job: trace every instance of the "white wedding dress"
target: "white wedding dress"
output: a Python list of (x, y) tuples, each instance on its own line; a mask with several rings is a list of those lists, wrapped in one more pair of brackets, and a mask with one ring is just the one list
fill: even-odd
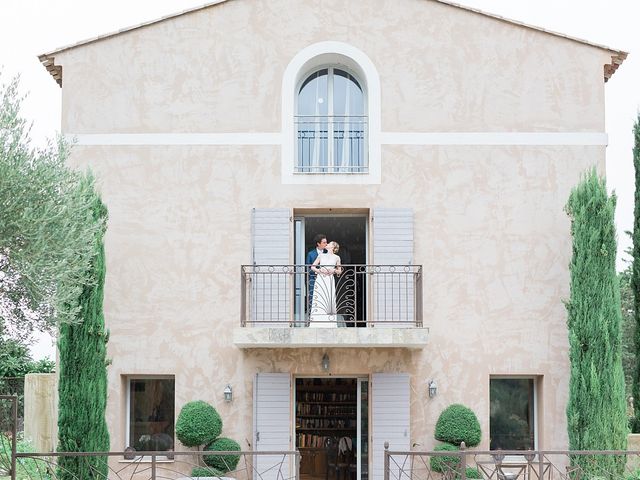
[(309, 326), (315, 328), (332, 328), (337, 327), (336, 306), (336, 291), (334, 277), (336, 270), (336, 266), (340, 260), (340, 256), (330, 253), (321, 253), (318, 258), (320, 259), (317, 267), (319, 271), (316, 275), (313, 292), (310, 314), (310, 322)]

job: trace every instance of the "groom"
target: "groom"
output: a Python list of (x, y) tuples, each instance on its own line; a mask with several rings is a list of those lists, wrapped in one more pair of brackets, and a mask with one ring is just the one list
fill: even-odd
[(320, 253), (326, 253), (325, 247), (327, 246), (327, 237), (323, 234), (317, 234), (314, 238), (314, 242), (317, 247), (308, 252), (305, 263), (309, 268), (308, 293), (307, 306), (307, 311), (310, 312), (311, 308), (313, 294), (316, 276), (316, 273), (311, 270), (310, 267), (315, 261)]

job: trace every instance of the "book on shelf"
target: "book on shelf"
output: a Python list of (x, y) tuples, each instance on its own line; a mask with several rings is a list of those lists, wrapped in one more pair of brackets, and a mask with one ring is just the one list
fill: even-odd
[(342, 415), (349, 416), (355, 416), (356, 410), (355, 404), (351, 406), (343, 405), (317, 404), (311, 403), (297, 402), (296, 409), (296, 414), (299, 415), (336, 416)]
[(338, 429), (351, 428), (356, 429), (356, 418), (335, 417), (325, 418), (312, 418), (298, 417), (297, 422), (297, 428), (331, 428)]
[(296, 435), (296, 441), (297, 447), (302, 448), (320, 448), (324, 447), (325, 442), (328, 437), (312, 434), (303, 434), (301, 433)]

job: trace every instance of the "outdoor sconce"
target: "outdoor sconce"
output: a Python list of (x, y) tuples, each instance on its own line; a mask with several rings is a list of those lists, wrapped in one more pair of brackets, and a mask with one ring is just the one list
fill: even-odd
[(223, 392), (225, 402), (231, 402), (233, 399), (233, 392), (232, 388), (230, 384), (229, 385), (228, 383)]
[(437, 392), (437, 385), (435, 381), (436, 380), (429, 380), (428, 383), (428, 390), (429, 398), (432, 398), (436, 396)]
[(325, 353), (322, 358), (321, 366), (323, 371), (327, 372), (328, 370), (329, 372), (330, 365), (330, 361), (329, 356)]

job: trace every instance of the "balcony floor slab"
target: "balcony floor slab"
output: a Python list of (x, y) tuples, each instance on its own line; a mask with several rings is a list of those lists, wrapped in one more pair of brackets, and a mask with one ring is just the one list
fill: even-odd
[(426, 327), (416, 328), (378, 327), (371, 328), (302, 328), (280, 327), (239, 327), (233, 329), (233, 344), (242, 349), (269, 348), (322, 348), (326, 347), (395, 348), (421, 349), (426, 346), (429, 331)]

